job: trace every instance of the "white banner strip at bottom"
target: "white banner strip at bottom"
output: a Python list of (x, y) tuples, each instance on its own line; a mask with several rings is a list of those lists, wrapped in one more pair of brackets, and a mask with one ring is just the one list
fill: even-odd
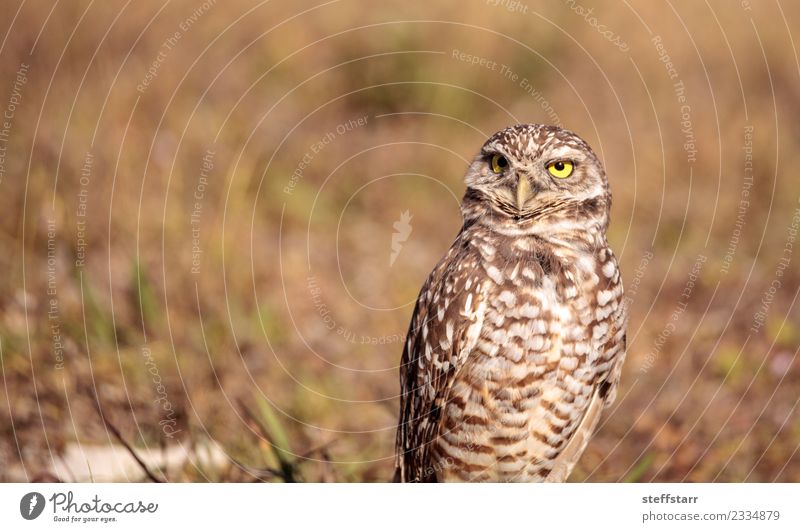
[(536, 530), (549, 525), (567, 531), (584, 525), (595, 530), (676, 530), (735, 530), (800, 531), (800, 484), (490, 484), (476, 485), (307, 484), (0, 484), (0, 530), (84, 530), (134, 531), (195, 527), (202, 531), (241, 526), (243, 530), (371, 530), (389, 531), (434, 530), (436, 526), (459, 530)]

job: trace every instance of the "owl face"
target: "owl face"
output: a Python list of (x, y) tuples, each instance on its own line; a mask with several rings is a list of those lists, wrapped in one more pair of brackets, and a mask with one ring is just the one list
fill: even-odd
[(552, 214), (572, 212), (606, 217), (610, 199), (606, 177), (603, 167), (589, 146), (574, 133), (557, 127), (534, 124), (525, 124), (510, 127), (496, 133), (486, 142), (470, 166), (465, 177), (468, 193), (491, 210), (491, 214), (506, 217), (521, 223)]

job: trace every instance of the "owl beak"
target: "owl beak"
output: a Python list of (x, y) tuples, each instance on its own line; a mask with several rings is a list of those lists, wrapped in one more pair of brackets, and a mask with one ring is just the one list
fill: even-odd
[(518, 176), (518, 182), (516, 192), (516, 201), (517, 207), (520, 212), (522, 211), (524, 206), (529, 199), (532, 195), (532, 190), (527, 177), (523, 174)]

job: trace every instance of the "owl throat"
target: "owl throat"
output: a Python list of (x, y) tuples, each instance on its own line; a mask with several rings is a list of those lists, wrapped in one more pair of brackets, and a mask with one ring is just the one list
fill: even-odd
[(486, 197), (478, 191), (468, 188), (462, 203), (465, 230), (474, 229), (491, 232), (517, 241), (515, 248), (523, 250), (529, 247), (534, 250), (538, 244), (546, 244), (578, 251), (592, 252), (606, 245), (605, 233), (609, 222), (610, 197), (598, 196), (582, 199), (569, 198), (532, 206), (521, 213), (515, 206), (493, 197)]

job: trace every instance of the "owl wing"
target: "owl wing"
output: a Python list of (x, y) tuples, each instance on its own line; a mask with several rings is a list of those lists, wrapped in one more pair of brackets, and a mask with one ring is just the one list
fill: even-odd
[(603, 409), (613, 403), (624, 357), (624, 349), (622, 354), (616, 359), (613, 371), (595, 386), (592, 396), (580, 422), (568, 442), (555, 461), (549, 474), (545, 480), (547, 482), (565, 482), (570, 475), (572, 470), (586, 448), (600, 420)]
[[(600, 419), (603, 410), (614, 402), (625, 356), (627, 344), (626, 332), (628, 315), (623, 296), (623, 290), (615, 259), (611, 251), (607, 249), (600, 255), (615, 266), (612, 271), (609, 267), (603, 272), (601, 267), (598, 272), (601, 281), (595, 289), (594, 299), (599, 302), (604, 300), (606, 304), (599, 304), (595, 310), (596, 319), (592, 322), (590, 330), (599, 325), (606, 324), (606, 332), (597, 339), (595, 350), (595, 363), (597, 376), (591, 398), (580, 422), (556, 460), (545, 482), (565, 482), (588, 444)], [(598, 298), (600, 291), (611, 295)]]
[(396, 440), (397, 455), (395, 480), (402, 482), (429, 481), (435, 480), (435, 466), (432, 462), (429, 444), (439, 435), (446, 396), (458, 372), (477, 343), (483, 324), (485, 304), (482, 288), (474, 276), (479, 260), (458, 237), (448, 253), (434, 269), (423, 286), (416, 303), (402, 357), (400, 373), (401, 388), (400, 417)]
[[(606, 333), (598, 339), (597, 349), (598, 355), (595, 362), (597, 366), (599, 376), (598, 381), (602, 400), (602, 406), (607, 407), (611, 405), (615, 399), (625, 357), (627, 345), (626, 333), (628, 320), (628, 306), (625, 300), (622, 282), (616, 259), (611, 249), (607, 248), (600, 255), (601, 260), (605, 259), (604, 263), (598, 265), (598, 274), (601, 280), (596, 290), (597, 294), (595, 298), (598, 303), (595, 313), (596, 321), (591, 325), (595, 326), (603, 321), (607, 324)], [(600, 294), (608, 296), (600, 298)]]

